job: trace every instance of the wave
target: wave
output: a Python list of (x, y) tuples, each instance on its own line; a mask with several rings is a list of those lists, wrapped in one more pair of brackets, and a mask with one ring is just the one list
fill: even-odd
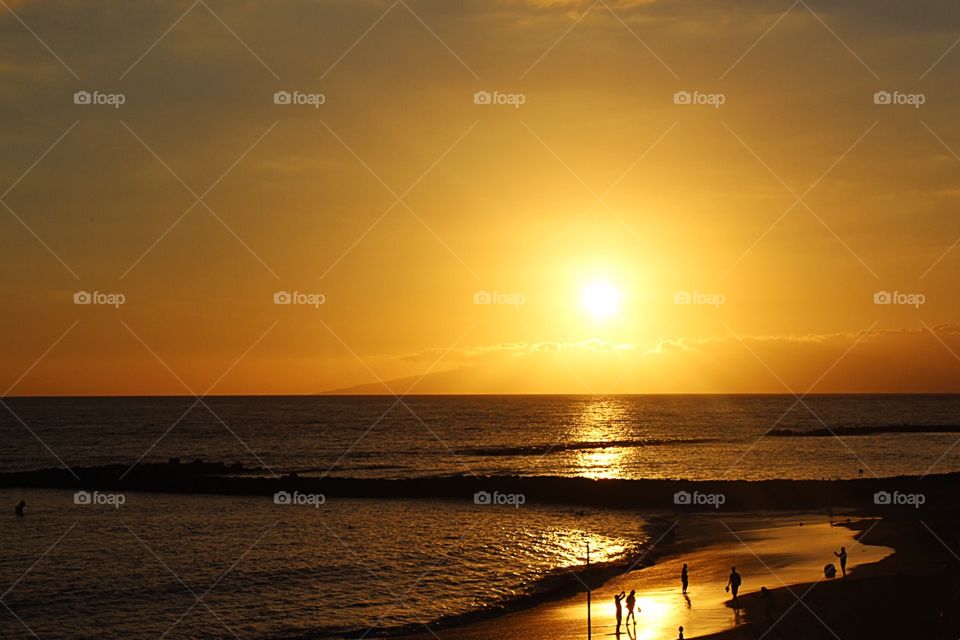
[(523, 494), (528, 504), (561, 504), (616, 508), (691, 509), (690, 502), (679, 502), (678, 495), (695, 492), (725, 494), (724, 509), (730, 511), (777, 508), (819, 508), (848, 506), (875, 509), (874, 494), (894, 487), (902, 493), (925, 492), (930, 505), (952, 503), (960, 483), (960, 473), (884, 478), (817, 480), (786, 479), (750, 480), (723, 479), (696, 481), (673, 478), (649, 479), (569, 477), (541, 475), (447, 475), (390, 479), (327, 476), (311, 477), (293, 473), (277, 476), (262, 468), (197, 460), (188, 464), (172, 458), (168, 463), (141, 463), (132, 467), (117, 464), (73, 469), (58, 468), (0, 472), (0, 487), (58, 488), (75, 490), (128, 491), (272, 497), (278, 492), (322, 494), (331, 500), (356, 498), (403, 499), (416, 498), (453, 500), (472, 504), (483, 494)]
[(545, 443), (530, 445), (476, 447), (454, 449), (453, 453), (463, 456), (510, 456), (543, 455), (568, 451), (614, 448), (634, 448), (682, 444), (700, 444), (724, 441), (716, 438), (667, 438), (663, 439), (652, 438), (648, 439), (631, 439), (600, 441), (585, 441), (565, 443)]
[(913, 434), (926, 433), (960, 433), (960, 425), (947, 424), (935, 425), (922, 425), (901, 424), (897, 425), (874, 425), (852, 426), (839, 426), (832, 428), (820, 428), (808, 430), (780, 429), (771, 430), (767, 435), (773, 437), (825, 437), (838, 435), (859, 436), (901, 433)]

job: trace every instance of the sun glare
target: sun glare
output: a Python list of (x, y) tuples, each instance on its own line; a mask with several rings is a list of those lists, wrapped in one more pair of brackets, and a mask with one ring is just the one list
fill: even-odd
[(593, 317), (599, 319), (607, 318), (617, 313), (620, 306), (621, 295), (618, 289), (606, 281), (595, 281), (586, 285), (582, 291), (581, 302), (584, 309)]

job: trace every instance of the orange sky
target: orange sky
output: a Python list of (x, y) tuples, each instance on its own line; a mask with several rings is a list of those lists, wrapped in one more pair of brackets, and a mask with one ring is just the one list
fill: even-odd
[[(6, 303), (0, 318), (0, 389), (5, 395), (372, 392), (488, 393), (960, 391), (959, 219), (960, 123), (957, 119), (960, 11), (953, 3), (819, 2), (540, 1), (176, 2), (59, 1), (15, 3), (0, 19), (0, 124), (5, 152), (0, 159), (0, 290)], [(618, 312), (598, 321), (581, 304), (582, 287), (600, 279), (622, 296)], [(123, 305), (73, 303), (78, 291), (123, 294)], [(273, 303), (277, 291), (299, 292), (320, 305)], [(74, 104), (76, 92), (86, 92), (103, 104)], [(497, 292), (492, 304), (475, 304), (477, 292)], [(278, 90), (303, 104), (274, 104)], [(875, 304), (879, 292), (890, 292), (893, 304)]]

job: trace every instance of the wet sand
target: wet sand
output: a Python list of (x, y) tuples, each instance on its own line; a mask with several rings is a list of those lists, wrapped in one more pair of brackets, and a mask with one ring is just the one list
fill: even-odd
[[(724, 589), (731, 566), (736, 566), (743, 577), (741, 596), (760, 591), (761, 585), (773, 589), (822, 579), (824, 565), (834, 560), (833, 551), (845, 545), (849, 553), (848, 569), (882, 560), (894, 552), (890, 547), (861, 544), (855, 540), (856, 531), (840, 526), (831, 526), (823, 516), (770, 514), (741, 515), (720, 514), (711, 516), (685, 516), (675, 521), (676, 543), (651, 566), (621, 575), (592, 591), (592, 629), (594, 637), (615, 637), (614, 593), (636, 589), (639, 610), (635, 627), (622, 626), (622, 638), (640, 640), (676, 638), (679, 625), (684, 625), (686, 638), (700, 637), (725, 631), (745, 623), (744, 611), (730, 606), (730, 596)], [(500, 640), (510, 638), (565, 640), (586, 637), (586, 593), (573, 597), (466, 626), (436, 631), (437, 637), (464, 640)], [(681, 593), (679, 576), (683, 562), (689, 564), (690, 586), (686, 597)], [(416, 637), (431, 638), (431, 633)]]
[(953, 510), (942, 512), (851, 524), (863, 542), (890, 546), (896, 549), (895, 554), (877, 563), (854, 567), (848, 580), (820, 581), (774, 591), (774, 609), (768, 613), (756, 594), (747, 595), (742, 602), (745, 625), (709, 637), (713, 640), (806, 640), (822, 638), (826, 640), (896, 640), (915, 639), (956, 640), (960, 635), (960, 582), (957, 577), (960, 558), (960, 519)]

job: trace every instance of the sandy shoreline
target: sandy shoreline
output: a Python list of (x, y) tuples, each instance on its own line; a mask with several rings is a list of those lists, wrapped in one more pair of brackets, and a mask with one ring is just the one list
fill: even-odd
[[(917, 522), (851, 518), (841, 515), (832, 526), (825, 515), (770, 513), (684, 516), (676, 522), (676, 541), (664, 549), (653, 565), (618, 576), (592, 591), (592, 629), (594, 637), (615, 637), (613, 594), (636, 588), (640, 610), (635, 630), (623, 627), (621, 637), (628, 640), (676, 639), (679, 625), (685, 626), (685, 638), (705, 637), (731, 639), (760, 638), (832, 637), (828, 625), (804, 625), (804, 634), (797, 635), (793, 617), (805, 614), (816, 621), (803, 602), (827, 589), (846, 589), (848, 594), (861, 580), (891, 581), (918, 556), (915, 550)], [(586, 637), (586, 593), (466, 625), (406, 636), (419, 639), (500, 640), (507, 638), (570, 640)], [(849, 554), (848, 579), (824, 580), (823, 565), (835, 560), (831, 552), (845, 545)], [(730, 606), (730, 597), (723, 589), (731, 565), (744, 575), (740, 609)], [(687, 599), (681, 593), (678, 574), (684, 561), (690, 566), (690, 586)], [(845, 598), (826, 601), (829, 606), (871, 609), (871, 604)], [(762, 585), (772, 590), (770, 620), (758, 593)], [(932, 558), (944, 555), (931, 547), (922, 552)], [(799, 604), (792, 592), (805, 599)]]

